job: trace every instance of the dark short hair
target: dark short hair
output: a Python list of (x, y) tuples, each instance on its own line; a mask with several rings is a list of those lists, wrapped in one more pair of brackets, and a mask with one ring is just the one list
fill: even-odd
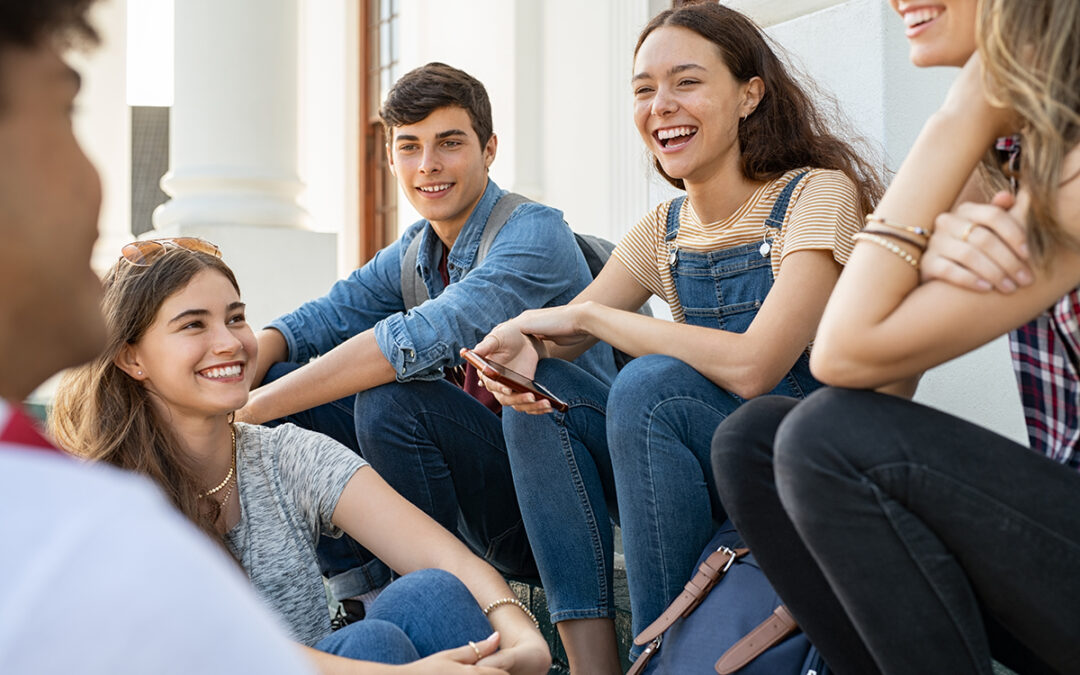
[(12, 46), (31, 47), (43, 40), (59, 39), (69, 41), (80, 39), (93, 43), (97, 42), (98, 36), (85, 15), (95, 0), (0, 0), (0, 49)]
[(482, 147), (486, 146), (493, 133), (490, 101), (483, 84), (465, 72), (442, 63), (432, 62), (408, 72), (397, 81), (390, 90), (379, 112), (385, 130), (387, 144), (392, 141), (393, 128), (420, 122), (437, 109), (454, 106), (462, 108), (467, 112)]
[[(56, 41), (62, 46), (81, 42), (96, 45), (99, 36), (85, 16), (95, 0), (0, 0), (0, 59), (5, 50), (12, 47), (30, 48), (44, 41)], [(0, 80), (0, 113), (5, 108), (6, 93)]]

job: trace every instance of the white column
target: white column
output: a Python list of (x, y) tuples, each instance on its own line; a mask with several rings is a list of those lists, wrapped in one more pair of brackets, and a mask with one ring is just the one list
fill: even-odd
[(154, 211), (155, 236), (200, 236), (218, 244), (237, 275), (253, 325), (260, 325), (306, 300), (325, 292), (336, 277), (336, 235), (310, 231), (308, 214), (296, 201), (304, 187), (299, 177), (298, 146), (299, 124), (299, 0), (185, 0), (175, 3), (175, 91), (170, 123), (170, 171), (162, 178), (162, 188), (172, 199)]

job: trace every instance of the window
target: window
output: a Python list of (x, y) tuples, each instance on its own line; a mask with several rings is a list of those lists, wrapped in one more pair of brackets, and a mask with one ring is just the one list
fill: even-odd
[(379, 107), (389, 89), (399, 76), (399, 0), (364, 0), (361, 15), (364, 42), (361, 118), (364, 128), (361, 138), (360, 156), (362, 160), (360, 260), (364, 263), (379, 250), (397, 238), (397, 187), (386, 161), (384, 133), (378, 115)]

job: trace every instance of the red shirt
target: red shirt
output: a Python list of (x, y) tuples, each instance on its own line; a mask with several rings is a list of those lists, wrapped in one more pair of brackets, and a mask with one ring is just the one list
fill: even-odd
[(7, 446), (20, 446), (21, 448), (54, 452), (61, 452), (39, 432), (35, 423), (19, 408), (10, 406), (0, 400), (0, 448)]
[[(466, 363), (456, 368), (446, 368), (446, 379), (463, 389), (467, 393), (497, 415), (501, 415), (501, 406), (492, 394), (480, 384), (477, 370), (472, 366)], [(444, 244), (442, 248), (442, 254), (439, 264), (439, 271), (445, 286), (450, 284), (448, 268), (448, 250)]]

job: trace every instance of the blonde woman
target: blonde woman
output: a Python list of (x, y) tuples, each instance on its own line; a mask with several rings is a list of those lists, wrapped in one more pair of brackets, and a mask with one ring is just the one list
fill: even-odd
[[(966, 63), (942, 107), (927, 123), (863, 233), (825, 311), (810, 367), (829, 386), (797, 405), (773, 397), (750, 403), (720, 426), (713, 441), (713, 463), (722, 500), (775, 588), (837, 673), (991, 673), (991, 656), (1024, 673), (1080, 673), (1080, 518), (1080, 216), (1080, 5), (1073, 0), (959, 0), (922, 8), (893, 0), (908, 27), (913, 56), (944, 53), (958, 42), (949, 31), (969, 8), (978, 52)], [(1030, 449), (945, 413), (872, 391), (910, 378), (1008, 332), (1029, 431)], [(990, 204), (965, 203), (949, 211), (977, 162), (996, 147), (1018, 191), (997, 193)], [(920, 285), (919, 266), (935, 270)]]

